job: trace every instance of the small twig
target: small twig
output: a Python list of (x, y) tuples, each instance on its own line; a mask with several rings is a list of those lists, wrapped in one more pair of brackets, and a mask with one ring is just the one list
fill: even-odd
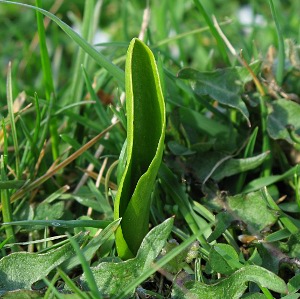
[(99, 174), (96, 181), (96, 187), (99, 188), (101, 180), (103, 176), (104, 171), (107, 164), (108, 159), (107, 156), (104, 160), (99, 172)]

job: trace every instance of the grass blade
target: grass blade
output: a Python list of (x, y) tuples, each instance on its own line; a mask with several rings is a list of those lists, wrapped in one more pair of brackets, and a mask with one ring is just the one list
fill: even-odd
[(274, 5), (273, 0), (269, 0), (269, 4), (271, 9), (271, 11), (276, 28), (278, 43), (278, 63), (276, 71), (276, 78), (278, 85), (282, 85), (283, 81), (284, 68), (285, 60), (285, 56), (284, 41), (282, 32), (280, 26), (277, 16), (276, 10)]
[[(55, 97), (54, 87), (50, 60), (46, 43), (46, 37), (43, 19), (42, 14), (36, 11), (37, 22), (39, 41), (41, 57), (42, 70), (44, 79), (45, 89), (46, 98), (49, 103), (51, 96)], [(59, 154), (59, 147), (58, 149), (59, 139), (57, 129), (57, 125), (55, 121), (51, 119), (49, 128), (51, 137), (52, 154), (54, 160), (58, 158)], [(35, 0), (37, 8), (41, 8), (42, 4), (42, 0)], [(55, 105), (55, 99), (54, 102)]]
[(74, 249), (76, 254), (80, 260), (82, 267), (83, 270), (85, 274), (88, 285), (94, 298), (101, 299), (103, 298), (100, 291), (99, 291), (95, 280), (92, 272), (89, 265), (86, 260), (77, 242), (68, 234), (69, 238), (69, 240)]
[(218, 45), (219, 50), (225, 63), (230, 66), (230, 62), (226, 51), (226, 46), (215, 27), (211, 19), (204, 8), (200, 1), (201, 0), (194, 0), (195, 7), (196, 6), (199, 10), (200, 12), (203, 16), (212, 34), (216, 40)]
[(103, 55), (99, 52), (82, 38), (70, 27), (53, 14), (47, 11), (40, 8), (25, 4), (11, 1), (0, 0), (0, 5), (1, 3), (17, 5), (33, 9), (40, 12), (55, 22), (65, 33), (91, 56), (97, 63), (108, 71), (111, 75), (117, 79), (121, 86), (124, 86), (124, 73), (119, 67), (115, 65)]
[(53, 219), (55, 220), (31, 220), (21, 221), (5, 222), (1, 224), (4, 226), (14, 225), (19, 226), (36, 226), (36, 225), (48, 227), (50, 226), (57, 227), (67, 228), (86, 227), (104, 228), (107, 227), (111, 222), (112, 221), (96, 220), (57, 220)]
[[(75, 64), (73, 74), (72, 82), (70, 99), (74, 102), (78, 102), (82, 97), (83, 87), (83, 83), (84, 83), (81, 70), (81, 66), (87, 67), (87, 53), (83, 48), (79, 48), (76, 56), (75, 57)], [(84, 12), (82, 27), (81, 34), (84, 39), (90, 43), (92, 41), (93, 33), (93, 25), (92, 27), (93, 19), (93, 14), (95, 7), (94, 0), (88, 0), (90, 1), (85, 1)]]

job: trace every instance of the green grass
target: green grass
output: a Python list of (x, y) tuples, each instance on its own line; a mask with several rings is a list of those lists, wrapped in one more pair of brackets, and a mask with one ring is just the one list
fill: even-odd
[[(298, 298), (299, 289), (300, 215), (299, 174), (300, 95), (299, 72), (300, 68), (299, 1), (248, 1), (247, 6), (255, 16), (247, 24), (237, 17), (240, 10), (246, 8), (244, 1), (199, 0), (149, 1), (151, 10), (145, 12), (147, 1), (47, 1), (0, 1), (0, 61), (1, 65), (0, 96), (1, 203), (0, 208), (0, 297), (10, 298), (142, 298), (147, 294), (154, 298)], [(133, 38), (140, 36), (147, 47)], [(81, 30), (80, 35), (73, 30), (74, 25)], [(100, 40), (93, 39), (100, 34), (105, 38)]]

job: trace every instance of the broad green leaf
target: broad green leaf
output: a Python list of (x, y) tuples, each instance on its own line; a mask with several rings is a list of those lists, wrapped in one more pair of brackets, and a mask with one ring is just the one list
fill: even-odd
[(247, 108), (241, 97), (242, 92), (245, 81), (251, 79), (246, 77), (244, 73), (240, 67), (234, 67), (232, 68), (220, 69), (210, 72), (200, 72), (196, 70), (188, 68), (180, 71), (178, 75), (179, 78), (192, 80), (192, 87), (195, 93), (200, 96), (207, 95), (216, 100), (220, 103), (238, 110), (242, 113), (249, 124), (249, 113)]
[(53, 14), (47, 11), (37, 7), (26, 4), (9, 1), (0, 0), (0, 4), (12, 4), (21, 6), (33, 9), (41, 13), (49, 18), (53, 21), (75, 42), (90, 56), (101, 66), (104, 68), (113, 76), (119, 81), (121, 85), (124, 85), (124, 74), (122, 70), (111, 62), (107, 58), (88, 43), (78, 34), (70, 27)]
[[(118, 263), (106, 262), (101, 263), (98, 267), (91, 268), (98, 287), (104, 296), (109, 296), (109, 298), (115, 298), (123, 292), (129, 283), (140, 276), (144, 272), (151, 267), (154, 260), (159, 254), (165, 244), (168, 237), (171, 232), (173, 224), (173, 217), (165, 221), (161, 224), (153, 228), (146, 236), (142, 242), (141, 246), (135, 258)], [(85, 276), (82, 276), (83, 285), (86, 289), (87, 285)]]
[[(68, 241), (66, 244), (58, 248), (43, 254), (23, 252), (13, 253), (0, 259), (0, 294), (10, 291), (21, 289), (31, 290), (31, 285), (49, 274), (49, 272), (57, 267), (75, 254), (72, 246)], [(78, 243), (82, 243), (87, 235), (81, 233), (74, 237)]]
[(278, 216), (276, 216), (275, 212), (270, 209), (260, 191), (245, 194), (240, 194), (235, 196), (231, 196), (227, 198), (227, 209), (228, 213), (232, 213), (238, 220), (241, 220), (246, 223), (246, 224), (252, 233), (259, 232), (265, 228), (265, 227), (273, 225), (277, 220)]
[(284, 99), (280, 99), (272, 102), (272, 107), (273, 111), (268, 115), (267, 122), (267, 127), (269, 135), (274, 139), (284, 139), (290, 143), (294, 143), (290, 136), (287, 126), (293, 126), (294, 132), (299, 135), (300, 133), (300, 117), (299, 119), (300, 111), (300, 105), (292, 101)]
[(242, 266), (239, 262), (239, 257), (237, 253), (233, 247), (227, 244), (224, 244), (220, 243), (213, 246), (209, 254), (209, 260), (211, 268), (216, 272), (227, 275), (231, 274), (236, 270), (242, 267)]
[(119, 185), (118, 191), (115, 202), (115, 218), (122, 218), (121, 224), (116, 233), (116, 244), (118, 253), (121, 258), (126, 259), (135, 256), (142, 241), (148, 230), (150, 203), (150, 198), (154, 185), (155, 180), (161, 161), (163, 152), (165, 129), (165, 111), (163, 95), (161, 89), (159, 77), (153, 54), (147, 46), (142, 42), (136, 38), (131, 41), (127, 54), (125, 71), (127, 120), (127, 164)]
[[(203, 298), (207, 299), (224, 298), (236, 299), (240, 298), (247, 288), (247, 282), (251, 281), (261, 286), (269, 289), (278, 293), (287, 294), (287, 287), (284, 281), (273, 273), (261, 267), (253, 265), (254, 266), (247, 266), (240, 269), (233, 273), (230, 277), (223, 279), (218, 282), (214, 284), (208, 285), (195, 281), (188, 282), (184, 285), (187, 290), (186, 294), (183, 298)], [(196, 297), (191, 297), (194, 295)]]

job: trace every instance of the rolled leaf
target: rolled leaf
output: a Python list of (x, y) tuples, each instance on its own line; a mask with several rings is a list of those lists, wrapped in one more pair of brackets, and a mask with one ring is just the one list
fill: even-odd
[(115, 202), (115, 219), (122, 218), (121, 224), (116, 233), (116, 245), (119, 256), (123, 259), (127, 259), (135, 256), (143, 239), (148, 231), (150, 203), (150, 198), (153, 188), (155, 180), (161, 161), (163, 152), (165, 129), (165, 109), (163, 96), (158, 72), (154, 57), (149, 48), (142, 42), (135, 38), (130, 43), (127, 54), (125, 72), (126, 105), (127, 115), (127, 163), (119, 185), (118, 191)]

